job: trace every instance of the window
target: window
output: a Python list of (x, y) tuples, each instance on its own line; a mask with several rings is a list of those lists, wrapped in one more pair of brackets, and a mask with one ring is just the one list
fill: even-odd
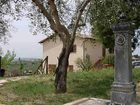
[(71, 48), (71, 52), (76, 52), (76, 45), (73, 45), (72, 50)]

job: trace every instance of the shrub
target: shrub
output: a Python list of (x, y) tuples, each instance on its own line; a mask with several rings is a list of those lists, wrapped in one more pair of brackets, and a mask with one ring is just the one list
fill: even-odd
[(16, 56), (15, 52), (13, 51), (14, 52), (7, 51), (7, 53), (2, 57), (1, 62), (1, 66), (3, 69), (7, 69), (8, 67), (14, 59)]
[(114, 54), (109, 54), (103, 58), (103, 64), (109, 64), (114, 65)]
[(21, 76), (22, 74), (20, 70), (18, 69), (11, 70), (13, 69), (9, 70), (7, 70), (5, 75), (6, 77), (10, 77)]
[(93, 66), (91, 60), (90, 61), (90, 56), (89, 55), (85, 55), (87, 56), (83, 59), (79, 58), (77, 58), (76, 63), (77, 67), (83, 70), (87, 70), (85, 71), (91, 70)]

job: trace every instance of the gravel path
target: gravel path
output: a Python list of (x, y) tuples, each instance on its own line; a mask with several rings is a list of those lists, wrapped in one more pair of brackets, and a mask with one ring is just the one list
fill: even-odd
[(67, 105), (110, 105), (110, 101), (108, 100), (101, 99), (95, 98), (84, 98), (70, 103), (64, 104)]
[(76, 104), (79, 105), (109, 105), (109, 102), (107, 102), (103, 100), (96, 100), (90, 99), (82, 103)]
[[(19, 80), (28, 78), (28, 76), (22, 76), (18, 77), (13, 77), (7, 78), (0, 80), (0, 86), (2, 86), (6, 83), (12, 81), (18, 81)], [(0, 103), (0, 105), (1, 105), (1, 104)]]

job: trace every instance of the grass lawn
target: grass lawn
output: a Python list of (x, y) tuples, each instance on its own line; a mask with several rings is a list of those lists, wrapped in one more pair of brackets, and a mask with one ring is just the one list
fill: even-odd
[[(113, 70), (111, 69), (104, 69), (106, 70), (98, 71), (80, 72), (72, 73), (68, 73), (68, 89), (67, 93), (63, 94), (54, 94), (54, 77), (50, 75), (43, 75), (45, 76), (40, 75), (36, 76), (32, 76), (27, 79), (22, 80), (14, 82), (10, 82), (1, 87), (0, 88), (0, 103), (8, 105), (61, 105), (65, 103), (70, 102), (77, 99), (85, 97), (92, 97), (99, 98), (110, 99), (110, 95), (111, 85), (113, 81)], [(134, 79), (136, 83), (140, 82), (140, 70), (133, 70), (134, 78)], [(140, 95), (138, 95), (137, 100), (140, 104)], [(137, 89), (137, 91), (140, 91), (140, 85)]]

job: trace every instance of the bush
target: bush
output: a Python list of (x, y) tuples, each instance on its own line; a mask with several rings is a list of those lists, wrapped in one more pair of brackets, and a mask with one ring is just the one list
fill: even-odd
[(114, 54), (110, 54), (106, 56), (103, 58), (103, 64), (109, 64), (114, 65)]
[(1, 62), (1, 67), (4, 69), (8, 69), (8, 67), (14, 59), (16, 56), (15, 52), (13, 51), (14, 52), (7, 51), (7, 53), (2, 57)]
[(20, 70), (19, 69), (15, 69), (13, 70), (7, 70), (5, 75), (6, 77), (10, 77), (21, 76), (22, 74)]
[(87, 70), (85, 71), (91, 70), (93, 66), (91, 60), (90, 61), (90, 56), (88, 55), (84, 58), (86, 59), (77, 58), (76, 63), (77, 67), (83, 70)]

